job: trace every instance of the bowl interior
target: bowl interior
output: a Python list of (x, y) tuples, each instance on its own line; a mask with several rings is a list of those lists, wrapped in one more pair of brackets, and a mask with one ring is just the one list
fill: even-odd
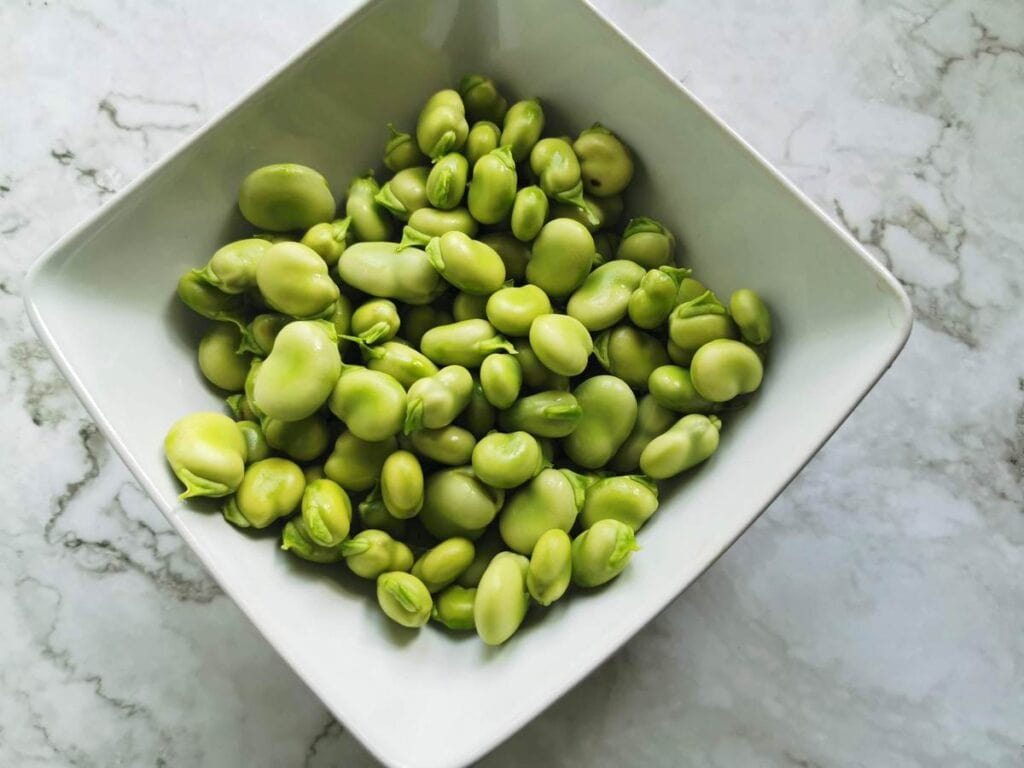
[[(84, 401), (137, 477), (231, 595), (330, 708), (381, 759), (399, 766), (440, 766), (466, 763), (506, 737), (610, 654), (685, 587), (744, 530), (830, 434), (896, 355), (910, 328), (906, 300), (892, 279), (585, 3), (520, 2), (437, 0), (419, 3), (379, 0), (362, 9), (53, 249), (33, 271), (28, 295), (32, 318)], [(686, 265), (723, 296), (744, 285), (758, 289), (774, 309), (777, 329), (764, 386), (746, 412), (726, 419), (721, 449), (705, 467), (663, 493), (661, 510), (639, 537), (643, 549), (613, 587), (564, 600), (499, 651), (432, 629), (413, 634), (390, 624), (377, 609), (368, 586), (297, 562), (278, 549), (272, 535), (241, 535), (211, 509), (179, 505), (177, 484), (165, 465), (160, 444), (170, 423), (185, 412), (222, 407), (220, 397), (203, 384), (195, 363), (195, 344), (203, 326), (173, 296), (180, 273), (203, 263), (219, 245), (246, 232), (235, 205), (238, 183), (251, 168), (284, 160), (304, 163), (324, 171), (339, 199), (351, 177), (377, 166), (389, 120), (410, 130), (425, 96), (476, 70), (491, 74), (515, 97), (540, 96), (553, 125), (575, 131), (601, 120), (634, 147), (639, 166), (626, 211), (662, 219), (680, 238)]]

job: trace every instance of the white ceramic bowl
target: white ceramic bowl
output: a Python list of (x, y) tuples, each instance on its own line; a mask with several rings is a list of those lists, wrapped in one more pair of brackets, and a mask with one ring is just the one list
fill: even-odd
[[(506, 738), (603, 661), (680, 593), (745, 530), (840, 424), (900, 351), (912, 324), (908, 301), (896, 281), (724, 125), (586, 3), (496, 0), (375, 1), (354, 13), (54, 246), (32, 269), (26, 284), (26, 307), (38, 332), (113, 447), (217, 580), (336, 716), (381, 760), (391, 765), (420, 768), (465, 765)], [(221, 406), (197, 372), (194, 349), (199, 326), (173, 295), (178, 276), (245, 231), (235, 205), (239, 182), (249, 170), (269, 162), (296, 161), (322, 170), (339, 193), (353, 176), (378, 163), (388, 120), (410, 128), (426, 95), (478, 70), (493, 76), (515, 97), (540, 96), (553, 126), (576, 131), (600, 119), (636, 149), (640, 168), (628, 198), (628, 210), (664, 221), (681, 237), (685, 263), (724, 296), (743, 285), (758, 289), (775, 311), (776, 333), (764, 385), (749, 409), (726, 423), (719, 453), (692, 477), (663, 495), (662, 508), (639, 536), (643, 549), (612, 587), (560, 602), (499, 650), (431, 628), (413, 634), (388, 623), (367, 590), (298, 563), (265, 537), (242, 535), (218, 516), (177, 502), (178, 485), (165, 464), (160, 445), (170, 422), (187, 412)]]

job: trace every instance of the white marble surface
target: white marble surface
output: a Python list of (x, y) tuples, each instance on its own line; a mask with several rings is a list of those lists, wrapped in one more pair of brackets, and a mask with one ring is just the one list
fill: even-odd
[[(1016, 766), (1024, 763), (1024, 441), (1024, 12), (1021, 0), (794, 0), (774, 3), (733, 0), (712, 4), (602, 0), (597, 4), (857, 237), (901, 279), (913, 299), (918, 322), (906, 350), (882, 382), (793, 485), (713, 568), (617, 656), (487, 759), (483, 765), (649, 766)], [(289, 4), (265, 0), (9, 1), (0, 8), (0, 419), (0, 765), (361, 766), (374, 763), (282, 662), (206, 575), (97, 433), (28, 328), (20, 297), (23, 273), (40, 252), (335, 17), (349, 2), (318, 0)]]

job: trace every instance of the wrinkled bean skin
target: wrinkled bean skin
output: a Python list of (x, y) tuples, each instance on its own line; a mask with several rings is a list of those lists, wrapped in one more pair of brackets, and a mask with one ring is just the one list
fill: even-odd
[(244, 387), (251, 363), (251, 355), (238, 353), (243, 334), (235, 325), (228, 323), (218, 323), (207, 332), (200, 341), (198, 349), (198, 359), (199, 367), (205, 378), (213, 385), (230, 392), (240, 392)]
[(593, 237), (582, 224), (570, 219), (552, 219), (544, 225), (532, 245), (530, 259), (526, 266), (526, 280), (542, 289), (553, 299), (565, 298), (581, 285), (589, 273), (595, 253)]
[(620, 194), (629, 184), (633, 177), (634, 167), (631, 153), (624, 143), (610, 131), (596, 123), (593, 127), (582, 132), (572, 146), (579, 159), (583, 183), (587, 193), (596, 197), (606, 197)]
[(265, 528), (277, 520), (289, 515), (299, 506), (305, 486), (305, 478), (300, 466), (288, 460), (279, 458), (269, 458), (248, 466), (241, 483), (233, 496), (228, 501), (223, 510), (224, 518), (238, 527)]
[(451, 210), (460, 204), (465, 194), (469, 169), (468, 162), (464, 156), (457, 152), (451, 152), (438, 159), (431, 169), (426, 184), (426, 194), (430, 205), (439, 210)]
[(271, 307), (284, 314), (300, 319), (318, 318), (330, 314), (339, 295), (339, 288), (330, 277), (327, 265), (317, 253), (307, 246), (292, 242), (283, 242), (271, 246), (260, 258), (256, 271), (256, 281), (261, 295)]
[(705, 399), (716, 403), (725, 402), (739, 395), (754, 392), (759, 388), (763, 375), (763, 364), (755, 351), (743, 343), (728, 339), (717, 339), (701, 346), (694, 354), (689, 371), (694, 389)]
[(588, 488), (584, 505), (580, 515), (580, 522), (585, 529), (604, 519), (615, 519), (629, 526), (637, 532), (658, 508), (658, 488), (652, 481), (641, 475), (607, 477), (599, 480)]
[(508, 108), (507, 99), (500, 93), (495, 82), (491, 78), (481, 75), (468, 75), (461, 80), (458, 89), (464, 103), (467, 116), (474, 121), (490, 121), (494, 123), (502, 123)]
[(535, 318), (531, 324), (529, 336), (530, 347), (544, 366), (558, 375), (573, 376), (581, 373), (585, 370), (594, 347), (592, 338), (586, 328), (576, 319), (567, 315), (555, 314), (548, 314)]
[(566, 469), (543, 469), (529, 483), (512, 493), (502, 509), (499, 518), (499, 531), (506, 545), (511, 549), (522, 554), (530, 554), (542, 534), (553, 528), (570, 531), (584, 503), (587, 481), (584, 477)]
[(716, 339), (734, 339), (737, 335), (736, 327), (723, 306), (709, 291), (697, 298), (677, 306), (672, 312), (669, 319), (669, 339), (683, 351), (694, 352), (705, 344)]
[(496, 291), (487, 299), (486, 310), (487, 319), (499, 331), (510, 336), (524, 337), (528, 335), (533, 320), (542, 315), (553, 313), (550, 300), (545, 292), (536, 286), (529, 285), (504, 287)]
[(424, 476), (421, 464), (415, 454), (405, 450), (398, 450), (391, 454), (384, 463), (381, 470), (380, 489), (383, 503), (390, 514), (399, 519), (408, 519), (417, 515), (422, 508), (424, 496)]
[(366, 242), (355, 244), (347, 248), (338, 262), (338, 273), (345, 283), (359, 290), (376, 297), (392, 299), (415, 305), (428, 304), (443, 292), (446, 285), (432, 265), (425, 251), (411, 247), (401, 248), (397, 243), (381, 242)]
[(640, 467), (645, 474), (655, 479), (666, 479), (693, 467), (709, 458), (718, 447), (721, 422), (717, 417), (698, 414), (690, 414), (683, 417), (666, 432), (652, 440), (641, 454)]
[(648, 269), (653, 269), (674, 264), (675, 238), (665, 226), (655, 220), (645, 217), (631, 219), (624, 231), (615, 258), (633, 261)]
[(605, 370), (622, 379), (632, 388), (639, 391), (647, 391), (649, 375), (657, 368), (669, 364), (669, 358), (664, 346), (658, 339), (627, 324), (623, 324), (607, 330), (598, 336), (594, 344), (594, 355)]
[(356, 178), (349, 186), (345, 212), (350, 221), (350, 229), (355, 240), (361, 242), (373, 242), (390, 240), (394, 229), (393, 222), (387, 210), (377, 202), (376, 198), (381, 189), (372, 173)]
[(484, 243), (472, 239), (464, 233), (452, 231), (431, 240), (425, 250), (431, 264), (444, 279), (460, 290), (474, 295), (488, 295), (501, 288), (506, 276), (504, 264), (497, 252)]
[(324, 474), (347, 491), (354, 492), (366, 491), (373, 487), (379, 478), (385, 461), (397, 448), (397, 441), (392, 437), (379, 442), (363, 441), (349, 431), (345, 431), (337, 438), (332, 452), (328, 457), (324, 465)]
[(581, 467), (595, 469), (605, 466), (618, 450), (632, 431), (637, 415), (637, 404), (635, 396), (629, 386), (621, 379), (614, 376), (600, 375), (584, 380), (573, 392), (582, 412), (577, 428), (563, 440), (562, 446), (569, 458)]
[(646, 275), (644, 268), (629, 260), (614, 260), (598, 267), (587, 276), (582, 285), (573, 292), (566, 306), (566, 313), (578, 320), (589, 330), (593, 332), (604, 330), (621, 321), (625, 317), (631, 297)]
[(474, 629), (474, 608), (476, 592), (476, 587), (467, 588), (459, 585), (452, 585), (440, 592), (434, 601), (434, 607), (431, 618), (441, 623), (450, 630), (461, 631)]
[(517, 173), (511, 150), (508, 146), (500, 146), (477, 160), (473, 168), (473, 180), (470, 186), (467, 202), (468, 210), (475, 220), (483, 224), (498, 224), (507, 218), (512, 210), (517, 193)]
[(519, 163), (526, 159), (533, 147), (541, 137), (545, 121), (544, 112), (538, 100), (534, 99), (517, 102), (510, 107), (506, 113), (503, 123), (503, 129), (499, 142), (499, 146), (510, 146), (515, 163)]
[(433, 607), (433, 601), (429, 592), (421, 580), (406, 572), (397, 571), (381, 574), (377, 580), (377, 598), (383, 612), (396, 623), (409, 628), (418, 628), (426, 624), (430, 617)]
[(480, 536), (498, 513), (504, 501), (504, 492), (486, 485), (476, 477), (468, 465), (438, 471), (429, 477), (426, 483), (424, 504), (419, 517), (427, 531), (436, 538), (443, 539), (459, 536), (474, 540)]
[(448, 426), (467, 406), (471, 398), (474, 385), (473, 377), (464, 366), (452, 365), (441, 369), (434, 375), (419, 379), (409, 387), (404, 425), (404, 432), (408, 434), (416, 430), (424, 428), (433, 430)]
[(546, 607), (550, 605), (565, 593), (571, 581), (571, 567), (572, 563), (571, 540), (567, 532), (554, 527), (541, 535), (531, 553), (526, 580), (527, 588), (532, 598), (539, 604)]
[(277, 336), (272, 352), (262, 363), (255, 374), (251, 404), (262, 414), (285, 421), (297, 421), (311, 415), (324, 404), (341, 374), (341, 360), (332, 326), (319, 321), (296, 321), (285, 326)]
[(636, 423), (626, 440), (610, 461), (609, 468), (617, 472), (632, 472), (638, 470), (641, 453), (651, 440), (668, 430), (678, 418), (677, 413), (661, 405), (652, 393), (644, 396), (639, 401)]
[(526, 615), (529, 603), (525, 582), (529, 561), (521, 555), (505, 552), (494, 557), (481, 578), (474, 605), (474, 621), (478, 636), (488, 645), (495, 646), (504, 643), (516, 632)]
[(374, 198), (377, 203), (385, 208), (397, 218), (406, 222), (412, 213), (431, 204), (428, 198), (427, 186), (431, 168), (426, 166), (415, 166), (400, 171), (390, 180), (384, 184)]
[(536, 238), (547, 219), (549, 208), (548, 199), (543, 189), (538, 186), (528, 186), (516, 191), (511, 213), (510, 226), (513, 235), (520, 241), (529, 242)]
[(768, 308), (757, 294), (749, 289), (742, 289), (733, 293), (730, 299), (730, 312), (744, 340), (753, 345), (760, 345), (765, 344), (770, 340), (772, 333), (771, 317)]
[(430, 158), (436, 160), (446, 154), (461, 149), (467, 138), (469, 128), (465, 113), (465, 106), (458, 92), (450, 89), (445, 89), (434, 94), (429, 98), (420, 114), (417, 124), (416, 133), (417, 143), (421, 152)]
[(246, 441), (238, 425), (228, 417), (217, 413), (198, 412), (181, 418), (169, 430), (164, 442), (166, 457), (174, 473), (187, 489), (178, 498), (185, 499), (199, 496), (222, 497), (233, 493), (243, 481), (247, 456)]
[(300, 229), (304, 230), (316, 224), (333, 219), (336, 205), (334, 198), (324, 177), (312, 169), (298, 164), (282, 163), (258, 168), (243, 180), (239, 193), (239, 207), (243, 216), (255, 227), (276, 232)]
[(676, 365), (663, 365), (651, 372), (648, 383), (651, 394), (660, 405), (675, 412), (684, 414), (693, 413), (709, 413), (715, 410), (716, 404), (702, 397), (694, 387), (689, 369)]
[(572, 580), (578, 586), (588, 588), (599, 586), (615, 578), (625, 569), (634, 551), (638, 550), (633, 529), (624, 523), (614, 519), (598, 520), (574, 539), (572, 547)]
[(378, 442), (397, 434), (402, 428), (407, 406), (406, 392), (400, 383), (389, 374), (358, 366), (345, 366), (327, 402), (331, 412), (344, 422), (353, 435), (365, 441)]
[(538, 437), (551, 438), (566, 437), (576, 430), (582, 416), (582, 410), (574, 395), (563, 391), (545, 391), (521, 398), (510, 408), (499, 413), (499, 424), (502, 430), (508, 432), (520, 430), (528, 432)]
[(334, 266), (349, 243), (351, 221), (348, 217), (327, 222), (316, 224), (305, 233), (299, 242), (315, 251), (330, 268)]
[(398, 131), (393, 124), (388, 123), (389, 139), (385, 146), (383, 157), (383, 163), (389, 170), (396, 173), (414, 166), (424, 166), (428, 160), (419, 149), (411, 134)]
[(481, 481), (495, 488), (508, 489), (521, 485), (537, 475), (546, 464), (539, 444), (535, 437), (526, 432), (520, 431), (508, 434), (499, 432), (492, 432), (477, 442), (472, 454), (472, 466), (475, 474)]
[(238, 294), (251, 289), (256, 286), (256, 268), (263, 255), (272, 245), (267, 241), (257, 238), (251, 238), (232, 242), (222, 247), (215, 252), (204, 269), (200, 271), (202, 278), (211, 285), (228, 294)]
[(436, 593), (448, 586), (472, 563), (475, 553), (474, 545), (470, 540), (463, 537), (453, 537), (443, 541), (419, 557), (412, 566), (411, 573), (422, 581), (430, 593)]

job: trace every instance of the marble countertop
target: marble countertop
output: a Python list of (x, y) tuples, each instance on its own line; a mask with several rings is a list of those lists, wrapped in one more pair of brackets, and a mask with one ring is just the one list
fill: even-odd
[[(482, 765), (643, 766), (1019, 766), (1024, 760), (1024, 119), (1024, 17), (1019, 0), (795, 0), (785, 3), (727, 0), (712, 4), (602, 0), (595, 3), (853, 234), (904, 283), (916, 309), (916, 327), (902, 356), (822, 452), (735, 546), (661, 616), (586, 681), (483, 761)], [(49, 2), (14, 0), (0, 5), (0, 138), (0, 661), (0, 765), (361, 766), (375, 764), (279, 658), (207, 575), (108, 448), (28, 327), (20, 296), (24, 271), (45, 248), (335, 18), (351, 2), (235, 0)]]

